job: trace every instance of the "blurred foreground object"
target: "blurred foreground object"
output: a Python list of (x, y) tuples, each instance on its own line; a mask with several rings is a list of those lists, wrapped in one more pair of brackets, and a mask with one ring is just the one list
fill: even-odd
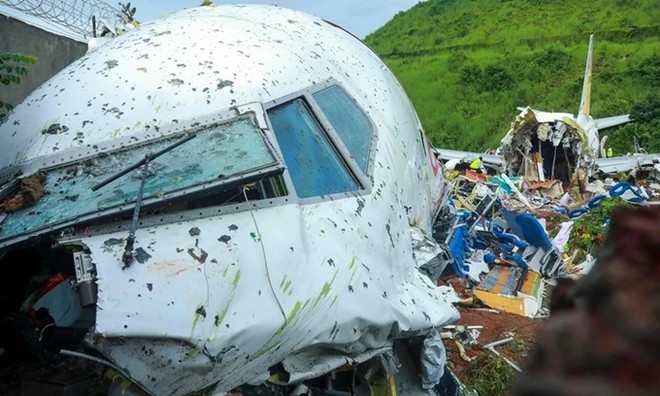
[(557, 312), (541, 327), (537, 336), (537, 343), (515, 387), (514, 395), (656, 395), (660, 393), (660, 242), (658, 227), (660, 220), (660, 208), (621, 208), (612, 213), (610, 229), (605, 242), (597, 254), (597, 262), (592, 271), (578, 282), (568, 294), (574, 301), (574, 308)]

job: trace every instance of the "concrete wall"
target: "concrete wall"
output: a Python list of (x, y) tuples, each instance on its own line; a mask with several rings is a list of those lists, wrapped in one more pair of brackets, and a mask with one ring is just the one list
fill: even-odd
[(44, 82), (75, 60), (84, 55), (87, 49), (87, 44), (47, 32), (31, 25), (22, 22), (10, 17), (0, 15), (0, 53), (9, 52), (17, 52), (37, 56), (39, 61), (34, 65), (28, 65), (29, 76), (22, 76), (20, 84), (0, 85), (0, 100), (17, 106), (27, 95)]

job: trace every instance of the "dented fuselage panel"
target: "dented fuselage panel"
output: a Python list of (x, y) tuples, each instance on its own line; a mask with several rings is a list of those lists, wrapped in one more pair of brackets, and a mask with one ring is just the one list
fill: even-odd
[[(433, 218), (447, 197), (443, 176), (408, 98), (390, 71), (367, 47), (348, 33), (317, 18), (290, 10), (265, 6), (221, 6), (190, 9), (144, 25), (96, 49), (45, 83), (12, 112), (0, 127), (6, 143), (0, 156), (0, 184), (11, 185), (19, 174), (46, 172), (45, 188), (50, 191), (40, 202), (5, 215), (0, 244), (4, 250), (48, 236), (61, 243), (84, 247), (95, 267), (97, 288), (96, 318), (86, 340), (129, 378), (151, 394), (178, 395), (212, 387), (221, 392), (265, 376), (271, 366), (319, 346), (358, 362), (392, 343), (393, 338), (422, 334), (457, 319), (458, 313), (429, 279), (419, 272), (412, 253), (411, 226), (430, 236)], [(173, 143), (180, 144), (135, 170), (93, 191), (105, 179)], [(143, 202), (128, 263), (123, 263), (133, 211), (139, 194)]]
[[(125, 232), (83, 239), (93, 253), (93, 260), (98, 270), (99, 295), (96, 332), (103, 339), (136, 338), (152, 339), (173, 353), (144, 352), (142, 342), (131, 342), (131, 348), (114, 346), (103, 352), (115, 362), (126, 366), (137, 360), (145, 366), (140, 376), (132, 369), (130, 374), (141, 378), (157, 376), (155, 393), (186, 393), (218, 382), (219, 389), (226, 389), (254, 379), (288, 356), (313, 345), (325, 345), (355, 356), (370, 349), (387, 346), (392, 337), (404, 337), (453, 318), (453, 312), (431, 283), (412, 267), (399, 265), (410, 261), (412, 253), (409, 247), (408, 226), (394, 210), (371, 204), (362, 209), (363, 220), (355, 218), (355, 201), (338, 200), (332, 209), (317, 205), (288, 205), (256, 211), (254, 221), (249, 211), (223, 216), (173, 224), (166, 229), (150, 227), (139, 230), (137, 248), (145, 251), (144, 259), (123, 272), (119, 263), (124, 244), (107, 245), (106, 241), (124, 237)], [(188, 369), (209, 371), (198, 378), (189, 377)], [(191, 235), (190, 229), (200, 229), (199, 235)], [(163, 363), (170, 360), (174, 363), (162, 368)]]

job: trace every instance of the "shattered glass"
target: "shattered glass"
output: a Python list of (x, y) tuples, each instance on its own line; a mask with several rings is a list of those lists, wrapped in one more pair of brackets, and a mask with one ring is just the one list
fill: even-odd
[(359, 165), (366, 174), (369, 162), (369, 156), (372, 134), (372, 127), (367, 117), (357, 105), (346, 93), (343, 89), (335, 85), (312, 94), (315, 99), (339, 136)]
[[(157, 152), (181, 139), (180, 135), (174, 138), (170, 138), (113, 153), (103, 153), (78, 163), (45, 171), (47, 175), (44, 185), (48, 192), (36, 205), (22, 209), (8, 215), (0, 225), (0, 240), (46, 228), (81, 217), (115, 208), (130, 209), (136, 198), (139, 190), (142, 168), (129, 173), (94, 192), (90, 189), (102, 181), (144, 158), (148, 154)], [(150, 162), (144, 188), (143, 198), (166, 198), (169, 193), (196, 186), (213, 183), (218, 184), (219, 180), (244, 174), (277, 165), (277, 161), (266, 144), (259, 128), (250, 117), (242, 117), (223, 124), (215, 124), (196, 132), (197, 136)]]

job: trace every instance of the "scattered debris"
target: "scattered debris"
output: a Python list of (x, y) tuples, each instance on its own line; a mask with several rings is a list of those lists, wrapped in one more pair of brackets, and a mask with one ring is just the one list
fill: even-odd
[[(618, 207), (655, 206), (660, 188), (656, 174), (640, 167), (631, 174), (592, 172), (592, 158), (581, 150), (579, 131), (567, 124), (524, 123), (522, 119), (519, 128), (510, 138), (532, 143), (522, 151), (513, 143), (510, 153), (502, 158), (503, 165), (498, 174), (487, 175), (470, 169), (469, 160), (450, 160), (451, 170), (445, 169), (452, 186), (449, 206), (438, 215), (433, 237), (445, 251), (435, 255), (439, 261), (445, 253), (450, 262), (442, 276), (434, 276), (438, 285), (447, 285), (456, 290), (461, 318), (456, 325), (443, 328), (441, 335), (447, 349), (449, 367), (466, 386), (483, 394), (503, 394), (511, 391), (516, 372), (520, 372), (529, 350), (534, 347), (534, 334), (537, 327), (559, 307), (566, 306), (566, 283), (587, 275), (595, 267), (593, 256), (604, 243), (610, 224), (610, 216)], [(531, 130), (535, 132), (546, 127), (547, 140), (529, 139)], [(560, 145), (553, 145), (553, 140), (559, 139)]]
[[(141, 247), (137, 247), (136, 232), (147, 178), (167, 177), (178, 183), (196, 172), (204, 173), (198, 163), (190, 164), (179, 171), (166, 174), (167, 166), (151, 161), (194, 138), (195, 133), (174, 142), (163, 140), (153, 144), (171, 144), (154, 153), (138, 151), (138, 147), (131, 147), (110, 155), (120, 158), (118, 154), (144, 153), (143, 159), (93, 186), (92, 192), (141, 167), (142, 171), (132, 173), (131, 182), (140, 181), (138, 192), (132, 195), (117, 185), (101, 191), (109, 196), (121, 195), (121, 205), (127, 206), (102, 215), (117, 215), (112, 221), (126, 221), (131, 204), (135, 198), (130, 231), (126, 239), (99, 235), (87, 237), (88, 228), (56, 230), (66, 236), (76, 233), (86, 237), (57, 251), (44, 243), (39, 251), (26, 248), (8, 252), (0, 251), (0, 260), (7, 254), (7, 263), (22, 263), (42, 265), (46, 256), (53, 259), (52, 268), (57, 269), (67, 267), (69, 254), (74, 251), (75, 273), (50, 275), (50, 268), (27, 270), (10, 265), (5, 265), (24, 285), (0, 296), (6, 299), (31, 293), (27, 300), (15, 302), (19, 309), (11, 311), (13, 316), (0, 324), (21, 335), (13, 337), (33, 344), (35, 356), (43, 365), (58, 354), (85, 359), (104, 365), (114, 384), (117, 377), (120, 383), (109, 393), (123, 393), (128, 387), (121, 378), (124, 374), (113, 363), (94, 356), (68, 350), (55, 342), (70, 342), (73, 349), (80, 348), (85, 333), (89, 342), (95, 335), (97, 351), (125, 369), (125, 373), (151, 393), (173, 393), (206, 392), (221, 393), (226, 389), (228, 395), (370, 395), (417, 394), (421, 392), (442, 389), (442, 394), (471, 394), (461, 383), (483, 395), (507, 393), (511, 388), (515, 373), (522, 371), (519, 365), (533, 345), (533, 335), (542, 318), (559, 313), (558, 324), (551, 323), (542, 333), (547, 345), (537, 344), (538, 351), (525, 373), (530, 372), (530, 382), (521, 382), (521, 389), (535, 389), (538, 374), (555, 369), (554, 363), (560, 362), (563, 374), (576, 365), (586, 371), (594, 367), (591, 357), (602, 358), (601, 366), (614, 367), (616, 363), (626, 367), (617, 377), (608, 372), (608, 378), (634, 377), (657, 382), (658, 366), (656, 332), (657, 280), (657, 265), (651, 256), (657, 251), (658, 240), (653, 221), (658, 222), (658, 212), (644, 212), (637, 218), (621, 218), (612, 222), (620, 240), (614, 240), (615, 247), (598, 258), (606, 260), (604, 265), (595, 266), (592, 254), (599, 254), (595, 249), (604, 242), (603, 237), (610, 226), (609, 217), (613, 210), (621, 206), (649, 205), (653, 203), (654, 192), (660, 189), (660, 166), (648, 157), (632, 156), (624, 161), (627, 173), (621, 174), (615, 159), (595, 169), (596, 156), (586, 142), (591, 140), (590, 132), (581, 126), (580, 118), (557, 118), (557, 114), (542, 113), (526, 108), (518, 117), (504, 140), (495, 162), (492, 153), (464, 159), (452, 159), (444, 171), (451, 184), (449, 205), (444, 205), (445, 191), (440, 196), (432, 197), (440, 190), (430, 190), (423, 198), (437, 198), (432, 205), (440, 208), (433, 231), (429, 236), (430, 219), (424, 218), (424, 229), (414, 226), (408, 229), (418, 208), (400, 205), (402, 198), (396, 195), (397, 211), (392, 204), (391, 218), (403, 219), (398, 222), (385, 222), (376, 227), (369, 222), (387, 214), (374, 206), (375, 198), (390, 179), (371, 179), (377, 192), (372, 200), (362, 196), (357, 197), (353, 220), (358, 218), (381, 233), (363, 235), (369, 242), (387, 245), (387, 250), (374, 255), (346, 257), (342, 260), (323, 255), (317, 241), (332, 240), (333, 236), (300, 238), (301, 243), (283, 244), (280, 221), (274, 226), (263, 219), (257, 211), (260, 205), (247, 206), (248, 201), (263, 194), (259, 199), (284, 197), (287, 183), (278, 178), (285, 168), (273, 165), (281, 161), (266, 162), (258, 166), (259, 174), (247, 176), (241, 171), (235, 174), (226, 173), (235, 166), (229, 159), (226, 167), (212, 171), (212, 178), (224, 181), (240, 176), (242, 196), (252, 222), (244, 223), (248, 213), (238, 207), (225, 215), (242, 226), (240, 233), (236, 224), (225, 223), (229, 234), (213, 233), (222, 244), (204, 244), (200, 229), (182, 215), (181, 221), (168, 232), (173, 242), (187, 232), (194, 241), (194, 247), (175, 247), (154, 235), (152, 243), (168, 247), (158, 252), (146, 245), (154, 257)], [(48, 192), (44, 186), (47, 174), (40, 172), (15, 182), (0, 191), (0, 224), (7, 219), (9, 213), (33, 206)], [(243, 204), (242, 197), (227, 185), (214, 185), (213, 195), (183, 195), (166, 197), (166, 191), (160, 188), (144, 196), (146, 200), (171, 200), (172, 206), (165, 208), (167, 222), (176, 211), (207, 207), (206, 202), (234, 202)], [(269, 272), (287, 267), (277, 263), (299, 262), (307, 251), (315, 251), (328, 265), (329, 272), (315, 280), (295, 270), (303, 281), (314, 280), (319, 282), (300, 282), (293, 285), (288, 273), (281, 279), (280, 292), (272, 285), (280, 280)], [(103, 158), (109, 158), (106, 152), (79, 164), (69, 164), (53, 186), (68, 179), (70, 188), (85, 174), (102, 175), (99, 170)], [(398, 260), (401, 256), (394, 256), (393, 261), (404, 266), (384, 275), (368, 268), (396, 250), (412, 256), (413, 261)], [(68, 188), (50, 196), (63, 197), (57, 204), (71, 208), (87, 201), (88, 190)], [(267, 321), (251, 323), (261, 316), (260, 311), (240, 317), (244, 307), (264, 308), (278, 306), (283, 320), (271, 321), (270, 315), (262, 315)], [(586, 328), (595, 338), (594, 345), (601, 355), (569, 350), (572, 345), (578, 346)], [(178, 338), (169, 340), (169, 335), (160, 333), (161, 318), (174, 318), (171, 323), (182, 323), (182, 330), (171, 333)], [(217, 93), (234, 94), (234, 81), (219, 79), (216, 86)], [(186, 310), (188, 316), (194, 312), (191, 327), (172, 311), (175, 301)], [(54, 123), (40, 132), (45, 135), (63, 134), (69, 130), (67, 126)], [(111, 262), (120, 255), (124, 244), (122, 272), (102, 264), (101, 257)], [(114, 115), (119, 121), (124, 113), (119, 106), (105, 104), (101, 107), (105, 115)], [(185, 81), (180, 78), (153, 79), (180, 88), (191, 83), (190, 74)], [(299, 299), (309, 294), (297, 293), (292, 296), (292, 289), (311, 290), (308, 286), (315, 284), (319, 287), (318, 297)], [(124, 24), (132, 24), (135, 11), (129, 4), (122, 6)], [(179, 389), (173, 390), (159, 377), (171, 374), (181, 376), (171, 384), (183, 383)], [(211, 133), (198, 122), (185, 126), (198, 131), (201, 142)], [(379, 303), (382, 297), (388, 304), (381, 306), (357, 295), (375, 292)], [(177, 296), (171, 281), (173, 275), (180, 276), (183, 294)], [(209, 384), (231, 377), (227, 373), (242, 375), (212, 390)], [(335, 318), (347, 314), (342, 322), (335, 321), (331, 331), (321, 331), (330, 323), (325, 316)], [(130, 298), (149, 302), (148, 309), (134, 309)], [(120, 67), (117, 60), (106, 58), (104, 72)], [(152, 30), (142, 42), (173, 32)], [(584, 276), (574, 296), (566, 285)], [(105, 321), (100, 325), (96, 324), (96, 301), (104, 301), (98, 307)], [(0, 357), (13, 352), (9, 350), (12, 343), (5, 340), (0, 349)], [(174, 343), (146, 342), (152, 333)], [(337, 231), (352, 227), (351, 218), (343, 219), (348, 225), (344, 228), (328, 217)], [(308, 233), (316, 225), (313, 216), (303, 220)], [(97, 280), (105, 289), (97, 300), (93, 283)], [(97, 326), (113, 336), (103, 340), (103, 333), (95, 334), (89, 330)], [(456, 324), (437, 328), (456, 319), (454, 303), (462, 315)], [(244, 150), (237, 150), (236, 159), (244, 159), (254, 154)], [(349, 310), (355, 301), (369, 309), (358, 312)], [(199, 212), (199, 224), (211, 227), (205, 213)], [(158, 232), (145, 221), (145, 237)], [(437, 307), (446, 308), (446, 320), (440, 320), (441, 312), (427, 309)], [(264, 143), (260, 128), (255, 128), (255, 142)], [(350, 245), (353, 238), (342, 236), (340, 248)], [(624, 337), (625, 342), (609, 344), (612, 335)], [(174, 252), (188, 252), (173, 260), (163, 260)], [(210, 274), (221, 274), (229, 282), (219, 283)], [(263, 302), (262, 289), (274, 298), (270, 303)], [(190, 258), (201, 265), (189, 266), (196, 271), (188, 271), (184, 260), (190, 263)], [(240, 334), (247, 324), (260, 331)], [(75, 381), (91, 379), (82, 369)], [(113, 294), (109, 293), (106, 285), (122, 285)], [(580, 298), (580, 310), (572, 314), (566, 312), (578, 305), (575, 298)], [(156, 68), (140, 66), (137, 71), (152, 73)], [(98, 279), (92, 259), (92, 250), (99, 265)], [(237, 252), (242, 240), (250, 243), (246, 250)], [(201, 143), (192, 152), (199, 153), (206, 146), (218, 146)], [(197, 184), (179, 186), (170, 193), (181, 191)], [(382, 276), (387, 283), (372, 281), (372, 276)], [(407, 282), (401, 287), (392, 287), (405, 276)], [(399, 298), (396, 292), (402, 289), (412, 292)], [(396, 165), (372, 160), (382, 168)], [(352, 282), (339, 286), (332, 286), (334, 280)], [(238, 287), (242, 268), (244, 276), (242, 283), (252, 285)], [(265, 169), (271, 169), (273, 179), (265, 178)], [(64, 336), (55, 333), (66, 326), (68, 333)], [(381, 236), (389, 239), (392, 250), (386, 241), (373, 241)], [(315, 267), (305, 266), (313, 274), (322, 270)], [(431, 167), (437, 177), (437, 162), (431, 161)], [(585, 110), (581, 105), (581, 116), (588, 116), (588, 103)], [(433, 281), (437, 288), (416, 271), (417, 269)], [(129, 267), (133, 259), (145, 265)], [(186, 63), (171, 62), (180, 68), (187, 68)], [(427, 167), (418, 173), (419, 179), (429, 171)], [(431, 206), (430, 200), (422, 208), (425, 214)], [(126, 349), (111, 350), (117, 345), (128, 345)], [(109, 33), (120, 34), (117, 29), (106, 27)], [(121, 328), (133, 331), (124, 338)], [(641, 301), (639, 305), (632, 303), (631, 295)], [(385, 312), (394, 313), (393, 318), (382, 317)], [(235, 386), (249, 380), (257, 384)], [(263, 339), (263, 346), (257, 350), (259, 337)], [(245, 256), (244, 266), (235, 259)], [(270, 330), (274, 331), (272, 337), (262, 337)], [(238, 117), (241, 113), (237, 107), (231, 107)], [(347, 212), (344, 206), (339, 206), (343, 217)], [(49, 274), (49, 279), (37, 279), (45, 273)], [(139, 150), (146, 150), (151, 144), (139, 146)], [(319, 234), (326, 234), (327, 228), (319, 228)], [(433, 298), (421, 304), (426, 294)], [(247, 127), (254, 119), (244, 118)], [(568, 346), (564, 343), (564, 335), (569, 335)], [(76, 139), (82, 139), (82, 132), (76, 132)], [(229, 257), (227, 262), (219, 262), (223, 256)], [(551, 356), (550, 362), (545, 362), (543, 356)], [(172, 119), (171, 124), (179, 124), (179, 119)], [(16, 328), (24, 320), (24, 329)], [(155, 360), (143, 359), (142, 353)], [(418, 189), (408, 189), (414, 196)], [(568, 357), (558, 355), (563, 349)], [(163, 280), (164, 273), (170, 278), (167, 282)], [(289, 173), (295, 167), (288, 163)], [(343, 249), (332, 248), (332, 254)], [(366, 317), (367, 312), (373, 315), (372, 320)], [(322, 208), (309, 213), (319, 214)], [(207, 282), (198, 282), (202, 275)], [(37, 383), (43, 378), (32, 377)], [(266, 112), (269, 117), (279, 114)], [(260, 231), (258, 223), (266, 226)], [(177, 128), (184, 128), (183, 120)], [(201, 287), (187, 287), (194, 283)], [(494, 162), (502, 165), (497, 170)], [(289, 24), (300, 23), (290, 19)], [(348, 295), (354, 300), (342, 299)], [(637, 165), (630, 168), (631, 160)], [(83, 121), (83, 126), (93, 121)], [(45, 199), (41, 206), (48, 206)], [(336, 301), (339, 308), (332, 308)], [(219, 327), (225, 333), (217, 333)], [(651, 368), (643, 365), (653, 363)], [(621, 269), (622, 262), (628, 265)], [(387, 275), (394, 281), (389, 283)], [(632, 344), (637, 348), (626, 348)]]
[(474, 295), (486, 305), (489, 307), (516, 314), (531, 317), (535, 317), (541, 307), (541, 303), (543, 295), (544, 285), (540, 274), (536, 272), (528, 270), (522, 270), (516, 267), (508, 266), (495, 265), (480, 284), (475, 287), (474, 291)]
[(519, 366), (514, 363), (509, 359), (500, 355), (500, 353), (494, 348), (496, 347), (503, 344), (513, 341), (513, 337), (508, 337), (508, 338), (488, 344), (483, 346), (483, 348), (488, 350), (497, 355), (497, 356), (501, 356), (503, 360), (509, 364), (512, 368), (518, 372), (522, 372), (522, 371)]
[[(47, 192), (44, 187), (44, 183), (46, 179), (46, 173), (41, 171), (19, 180), (17, 184), (18, 191), (0, 203), (0, 211), (7, 213), (11, 213), (24, 208), (30, 207), (36, 204)], [(13, 194), (9, 191), (7, 195), (5, 192), (1, 190), (2, 196)], [(6, 190), (11, 190), (11, 186)]]

